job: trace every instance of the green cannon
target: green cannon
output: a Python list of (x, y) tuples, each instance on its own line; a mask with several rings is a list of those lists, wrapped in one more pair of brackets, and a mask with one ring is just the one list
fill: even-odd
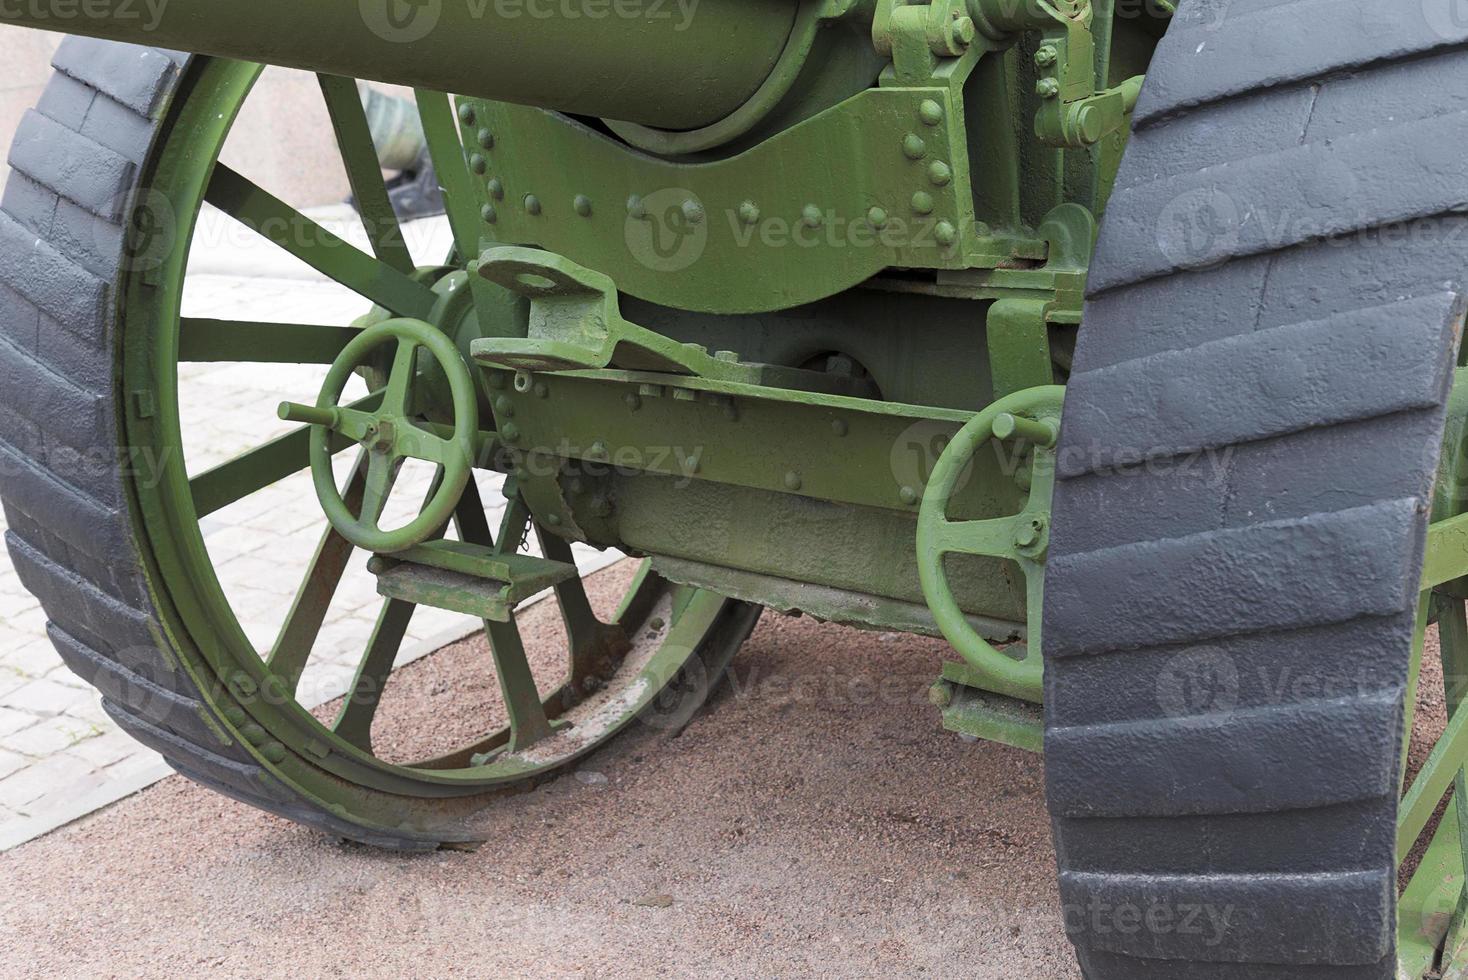
[[(1458, 385), (1468, 263), (1465, 26), (1440, 4), (1087, 0), (395, 0), (88, 5), (0, 3), (0, 22), (67, 32), (51, 88), (17, 131), (0, 221), (0, 477), (13, 562), (46, 607), (56, 647), (121, 725), (199, 783), (335, 836), (407, 851), (464, 843), (493, 797), (565, 770), (634, 724), (677, 732), (703, 704), (766, 609), (864, 628), (944, 637), (954, 654), (928, 692), (943, 729), (1044, 754), (1063, 912), (1085, 976), (1098, 980), (1441, 977), (1464, 969), (1464, 679), (1468, 674), (1468, 384)], [(359, 247), (220, 160), (265, 65), (315, 72), (366, 237)], [(416, 609), (446, 610), (484, 621), (500, 700), (468, 736), (414, 755), (381, 719)], [(355, 319), (320, 324), (197, 311), (186, 294), (191, 249), (219, 213), (361, 298)], [(312, 557), (270, 643), (247, 635), (203, 528), (273, 493), (310, 502)], [(416, 255), (390, 200), (357, 85), (364, 80), (411, 86), (454, 243), (448, 254)], [(201, 365), (280, 365), (272, 404), (239, 408), (250, 446), (200, 448), (184, 393)], [(305, 689), (337, 591), (359, 556), (382, 604), (341, 699), (323, 710)], [(549, 684), (520, 628), (524, 605), (547, 593), (560, 608), (563, 671)], [(588, 548), (637, 559), (620, 600), (609, 603), (576, 562)]]

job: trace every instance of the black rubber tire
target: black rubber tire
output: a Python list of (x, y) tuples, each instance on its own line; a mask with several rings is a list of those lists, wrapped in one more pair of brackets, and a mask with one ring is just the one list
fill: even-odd
[(1450, 4), (1341, 0), (1184, 3), (1151, 65), (1117, 190), (1105, 218), (1065, 411), (1045, 606), (1047, 784), (1067, 927), (1089, 980), (1387, 979), (1396, 976), (1396, 818), (1405, 692), (1430, 496), (1462, 319), (1461, 293), (1468, 257), (1468, 26), (1449, 16)]
[[(387, 829), (360, 821), (351, 806), (327, 803), (304, 792), (264, 752), (281, 750), (200, 663), (190, 663), (169, 641), (138, 543), (129, 479), (120, 466), (116, 447), (124, 445), (115, 372), (119, 361), (118, 292), (126, 263), (123, 227), (188, 57), (171, 51), (68, 37), (52, 60), (56, 72), (36, 109), (27, 113), (18, 130), (9, 159), (12, 169), (0, 207), (0, 492), (9, 526), (5, 540), (23, 583), (45, 606), (51, 638), (70, 669), (102, 691), (104, 709), (122, 728), (159, 753), (179, 772), (225, 795), (336, 837), (394, 850), (425, 850), (469, 837), (453, 819), (414, 817)], [(760, 608), (730, 601), (699, 652), (710, 676), (721, 676), (728, 655), (753, 631)], [(476, 800), (469, 799), (454, 812), (469, 813)], [(344, 799), (357, 791), (342, 784)], [(294, 766), (312, 762), (292, 756)]]

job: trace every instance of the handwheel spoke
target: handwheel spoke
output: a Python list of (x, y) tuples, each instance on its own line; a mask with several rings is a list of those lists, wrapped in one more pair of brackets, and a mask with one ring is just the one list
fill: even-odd
[[(359, 520), (362, 524), (376, 527), (385, 511), (396, 475), (398, 460), (388, 454), (373, 452), (369, 454), (364, 488), (360, 498)], [(348, 499), (348, 506), (352, 508), (352, 502)]]
[(275, 323), (194, 318), (180, 319), (179, 362), (225, 362), (331, 364), (360, 331), (356, 328), (319, 325)]
[(413, 273), (414, 264), (390, 199), (356, 80), (339, 76), (320, 74), (318, 80), (334, 129), (338, 148), (365, 228), (375, 254), (381, 261), (405, 274)]
[(949, 522), (941, 524), (936, 543), (940, 552), (946, 554), (963, 554), (983, 556), (1007, 556), (1014, 551), (1016, 518)]
[[(287, 693), (294, 695), (354, 549), (352, 545), (333, 528), (328, 527), (323, 535), (276, 642), (267, 660), (267, 666), (281, 681)], [(349, 478), (343, 497), (351, 510), (363, 507), (364, 493), (371, 480), (368, 459), (376, 459), (375, 455), (363, 453)]]
[(432, 291), (391, 266), (361, 251), (224, 165), (218, 164), (205, 197), (208, 202), (326, 276), (397, 315), (426, 320), (437, 299)]
[(412, 392), (417, 360), (418, 345), (408, 340), (400, 340), (392, 364), (381, 410), (387, 415), (400, 417), (408, 415), (408, 405)]
[[(264, 444), (193, 478), (190, 485), (197, 517), (203, 518), (309, 467), (310, 427), (303, 427)], [(381, 396), (379, 391), (341, 410), (363, 418), (379, 404)], [(350, 447), (355, 440), (333, 432), (328, 438), (329, 450), (334, 453)]]

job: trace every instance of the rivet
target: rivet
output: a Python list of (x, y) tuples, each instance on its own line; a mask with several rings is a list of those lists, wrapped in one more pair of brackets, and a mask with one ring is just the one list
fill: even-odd
[(946, 221), (940, 221), (937, 225), (934, 231), (934, 235), (937, 242), (943, 246), (950, 246), (955, 243), (957, 235), (955, 227), (950, 223)]
[(534, 393), (538, 398), (545, 399), (549, 397), (549, 390), (547, 385), (543, 382), (537, 382), (534, 387)]
[(558, 526), (562, 523), (562, 519), (560, 515), (555, 513), (552, 513), (546, 516), (546, 523), (550, 526)]
[(693, 474), (698, 474), (701, 470), (701, 460), (695, 456), (688, 456), (684, 462), (684, 468), (686, 473)]
[(503, 389), (506, 385), (506, 378), (504, 373), (499, 371), (495, 371), (488, 374), (488, 383), (491, 388), (498, 389)]
[(698, 201), (692, 200), (688, 200), (683, 203), (681, 209), (685, 217), (690, 223), (695, 224), (701, 223), (706, 215), (703, 207)]
[(952, 180), (952, 171), (948, 164), (941, 161), (933, 161), (928, 168), (928, 175), (931, 182), (936, 186), (945, 186)]
[(599, 459), (605, 459), (609, 454), (607, 444), (601, 440), (597, 440), (590, 446), (589, 454), (592, 458)]
[(820, 208), (813, 204), (806, 206), (802, 212), (802, 223), (809, 228), (817, 228), (821, 226), (824, 217)]
[(248, 721), (248, 717), (242, 708), (236, 705), (229, 705), (223, 712), (226, 719), (229, 723), (237, 727), (243, 725)]
[(924, 123), (931, 126), (939, 125), (945, 115), (942, 105), (935, 100), (928, 99), (922, 101), (919, 107), (919, 116)]
[(798, 473), (791, 471), (785, 474), (784, 481), (786, 488), (792, 491), (798, 491), (802, 486), (802, 480)]
[(899, 496), (900, 500), (906, 505), (910, 506), (918, 502), (918, 494), (912, 487), (904, 486), (900, 489)]
[(626, 405), (634, 412), (640, 409), (642, 402), (640, 397), (634, 392), (628, 392), (623, 399)]
[(747, 225), (754, 225), (759, 222), (761, 214), (759, 207), (753, 201), (746, 201), (741, 204), (738, 210), (738, 214), (741, 221)]
[(543, 209), (539, 198), (532, 194), (527, 194), (524, 199), (524, 205), (527, 212), (532, 215), (539, 215)]
[(482, 175), (487, 172), (488, 162), (486, 158), (481, 154), (476, 153), (471, 156), (469, 161), (471, 170), (478, 175)]
[(582, 194), (575, 196), (573, 203), (574, 210), (579, 215), (583, 217), (589, 217), (592, 212), (592, 202), (588, 196)]
[(496, 200), (502, 200), (505, 195), (505, 189), (502, 180), (497, 177), (489, 180), (488, 185), (488, 191), (492, 198)]
[(640, 220), (647, 218), (648, 214), (645, 203), (641, 197), (637, 195), (633, 195), (628, 198), (626, 207), (629, 217)]
[(848, 423), (843, 419), (832, 419), (831, 426), (832, 430), (837, 437), (844, 437), (848, 434), (849, 428)]
[(279, 742), (271, 741), (260, 748), (261, 754), (267, 761), (273, 764), (279, 764), (285, 761), (288, 754), (284, 745)]
[(492, 149), (495, 144), (495, 138), (492, 132), (486, 128), (481, 128), (477, 134), (477, 140), (480, 146), (486, 149)]
[(494, 406), (497, 415), (506, 418), (514, 417), (514, 406), (508, 397), (503, 395), (496, 399)]
[(867, 218), (870, 225), (874, 228), (881, 229), (888, 223), (888, 215), (886, 211), (880, 207), (873, 206), (868, 212)]
[(511, 422), (507, 422), (500, 427), (500, 433), (505, 442), (515, 442), (519, 440), (520, 436), (520, 432), (517, 426)]
[(485, 204), (481, 209), (481, 216), (484, 222), (489, 224), (493, 224), (497, 222), (497, 209), (491, 204)]
[(472, 105), (465, 103), (458, 106), (458, 114), (459, 118), (464, 125), (469, 126), (474, 124), (476, 120), (476, 112)]
[(268, 740), (268, 734), (261, 726), (255, 723), (251, 723), (241, 727), (239, 734), (249, 743), (257, 746)]
[(915, 133), (908, 133), (903, 139), (903, 152), (909, 158), (915, 160), (921, 159), (926, 154), (926, 142)]
[(935, 207), (934, 199), (931, 194), (923, 191), (919, 191), (914, 194), (911, 202), (914, 212), (924, 215), (931, 214)]

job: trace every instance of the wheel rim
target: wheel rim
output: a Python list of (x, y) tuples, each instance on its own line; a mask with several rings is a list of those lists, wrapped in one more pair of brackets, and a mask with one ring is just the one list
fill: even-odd
[[(161, 460), (150, 480), (132, 480), (130, 506), (167, 635), (159, 641), (172, 650), (242, 743), (250, 745), (273, 773), (341, 815), (375, 825), (432, 824), (442, 816), (432, 801), (484, 793), (560, 768), (596, 749), (690, 673), (716, 674), (748, 629), (730, 628), (731, 617), (750, 627), (749, 609), (706, 591), (678, 589), (643, 567), (610, 625), (589, 620), (590, 607), (566, 610), (585, 598), (577, 578), (558, 591), (573, 650), (569, 688), (580, 684), (576, 653), (606, 649), (609, 634), (632, 637), (625, 658), (606, 690), (592, 696), (562, 688), (545, 701), (545, 712), (572, 724), (518, 757), (502, 751), (513, 733), (505, 728), (450, 752), (407, 765), (387, 763), (370, 752), (370, 712), (350, 696), (334, 728), (317, 720), (294, 696), (310, 644), (262, 657), (246, 635), (216, 574), (199, 526), (199, 517), (265, 486), (244, 466), (224, 475), (244, 476), (237, 486), (192, 486), (183, 464), (178, 383), (182, 289), (191, 241), (205, 200), (258, 228), (280, 216), (307, 221), (307, 251), (317, 227), (216, 162), (234, 120), (260, 73), (259, 66), (197, 58), (188, 68), (157, 144), (134, 213), (128, 271), (121, 293), (121, 385), (129, 408), (119, 444)], [(322, 260), (332, 278), (395, 314), (426, 317), (440, 304), (432, 291), (416, 282), (375, 161), (364, 165), (362, 152), (371, 145), (352, 80), (322, 78), (322, 85), (376, 257)], [(402, 631), (403, 611), (385, 604), (372, 643)], [(358, 670), (375, 670), (384, 681), (394, 656), (368, 648)], [(433, 147), (446, 186), (460, 181), (444, 164), (463, 161), (456, 139), (451, 151)], [(419, 103), (454, 127), (448, 98), (424, 94)], [(510, 512), (531, 528), (530, 513), (510, 507), (500, 538), (519, 541)], [(545, 536), (546, 555), (555, 560), (572, 560), (568, 543)], [(660, 718), (680, 717), (690, 695), (664, 706)], [(280, 336), (320, 348), (320, 343), (283, 327)], [(491, 640), (515, 645), (503, 628)], [(478, 503), (472, 480), (464, 500)], [(498, 651), (495, 671), (505, 681)]]

